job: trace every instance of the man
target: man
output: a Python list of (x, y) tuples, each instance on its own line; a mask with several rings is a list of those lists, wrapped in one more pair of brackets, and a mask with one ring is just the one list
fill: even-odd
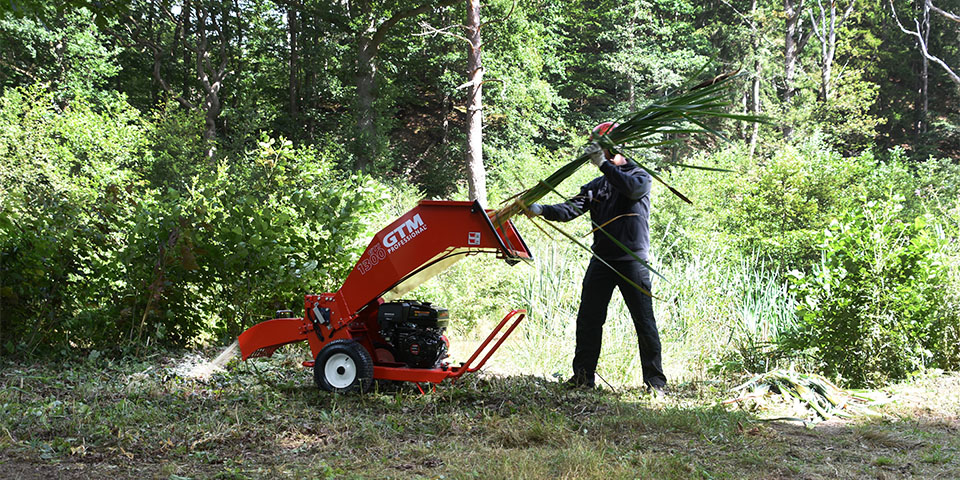
[[(595, 374), (601, 348), (602, 329), (614, 287), (618, 287), (630, 312), (637, 332), (644, 384), (662, 394), (667, 382), (661, 366), (661, 345), (653, 311), (652, 298), (619, 276), (618, 272), (650, 292), (651, 288), (650, 271), (602, 232), (595, 230), (592, 247), (594, 253), (614, 268), (616, 272), (596, 258), (592, 258), (584, 276), (580, 306), (576, 322), (576, 346), (573, 364), (573, 377), (566, 383), (572, 387), (594, 388)], [(648, 257), (649, 241), (649, 218), (651, 178), (647, 172), (622, 156), (602, 149), (595, 141), (584, 150), (590, 155), (591, 162), (599, 168), (603, 175), (582, 186), (579, 194), (567, 202), (554, 205), (531, 204), (528, 213), (533, 216), (540, 215), (551, 221), (569, 221), (588, 211), (594, 222), (645, 261)], [(617, 125), (606, 121), (594, 128), (591, 139), (605, 134)]]

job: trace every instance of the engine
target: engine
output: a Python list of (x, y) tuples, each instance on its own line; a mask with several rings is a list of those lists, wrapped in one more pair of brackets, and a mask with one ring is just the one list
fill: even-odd
[(381, 335), (393, 346), (393, 352), (396, 360), (410, 367), (423, 368), (436, 368), (442, 359), (447, 357), (447, 343), (443, 335), (449, 317), (447, 309), (431, 305), (429, 302), (421, 302), (414, 300), (399, 300), (381, 304), (378, 311), (378, 320)]

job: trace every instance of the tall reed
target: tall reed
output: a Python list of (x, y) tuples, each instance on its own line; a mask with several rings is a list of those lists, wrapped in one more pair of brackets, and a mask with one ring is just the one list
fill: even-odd
[[(672, 381), (702, 378), (723, 359), (751, 354), (759, 357), (746, 359), (742, 363), (755, 362), (763, 356), (762, 346), (775, 339), (779, 332), (794, 325), (793, 302), (787, 294), (785, 279), (778, 272), (765, 270), (762, 259), (752, 257), (731, 259), (729, 251), (716, 247), (677, 261), (667, 262), (654, 258), (651, 263), (671, 281), (654, 281), (654, 292), (661, 300), (654, 300), (655, 314), (660, 328), (665, 369)], [(569, 374), (575, 340), (575, 326), (581, 283), (587, 258), (567, 243), (536, 243), (533, 248), (540, 253), (529, 273), (522, 277), (517, 294), (530, 311), (528, 320), (506, 344), (494, 366), (507, 371), (561, 377)], [(598, 373), (613, 385), (642, 385), (642, 374), (635, 330), (630, 314), (619, 294), (615, 293), (608, 312)]]

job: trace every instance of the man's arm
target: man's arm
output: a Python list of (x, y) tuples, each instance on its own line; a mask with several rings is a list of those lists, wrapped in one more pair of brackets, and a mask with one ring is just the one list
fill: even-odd
[(601, 164), (599, 167), (601, 171), (613, 187), (622, 195), (633, 200), (637, 200), (649, 194), (651, 187), (652, 179), (646, 171), (636, 165), (631, 169), (625, 171), (608, 161)]
[(593, 195), (590, 187), (593, 182), (581, 187), (579, 194), (568, 201), (563, 203), (552, 205), (541, 205), (542, 211), (541, 215), (547, 220), (564, 222), (572, 220), (588, 210), (590, 206), (590, 201)]

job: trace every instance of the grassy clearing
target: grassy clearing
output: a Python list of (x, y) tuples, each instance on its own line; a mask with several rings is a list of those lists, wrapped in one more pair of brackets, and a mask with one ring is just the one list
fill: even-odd
[(899, 400), (883, 409), (883, 421), (829, 421), (813, 427), (761, 420), (766, 411), (748, 412), (718, 406), (733, 384), (694, 382), (681, 384), (669, 399), (653, 398), (633, 389), (594, 392), (566, 391), (554, 382), (531, 376), (474, 376), (422, 396), (409, 385), (385, 385), (379, 393), (351, 396), (319, 394), (298, 364), (302, 352), (293, 351), (255, 365), (236, 363), (205, 382), (176, 377), (178, 358), (159, 355), (139, 360), (4, 364), (0, 376), (0, 478), (88, 477), (139, 478), (769, 478), (773, 477), (842, 478), (956, 477), (960, 472), (960, 375), (929, 376), (890, 390)]

